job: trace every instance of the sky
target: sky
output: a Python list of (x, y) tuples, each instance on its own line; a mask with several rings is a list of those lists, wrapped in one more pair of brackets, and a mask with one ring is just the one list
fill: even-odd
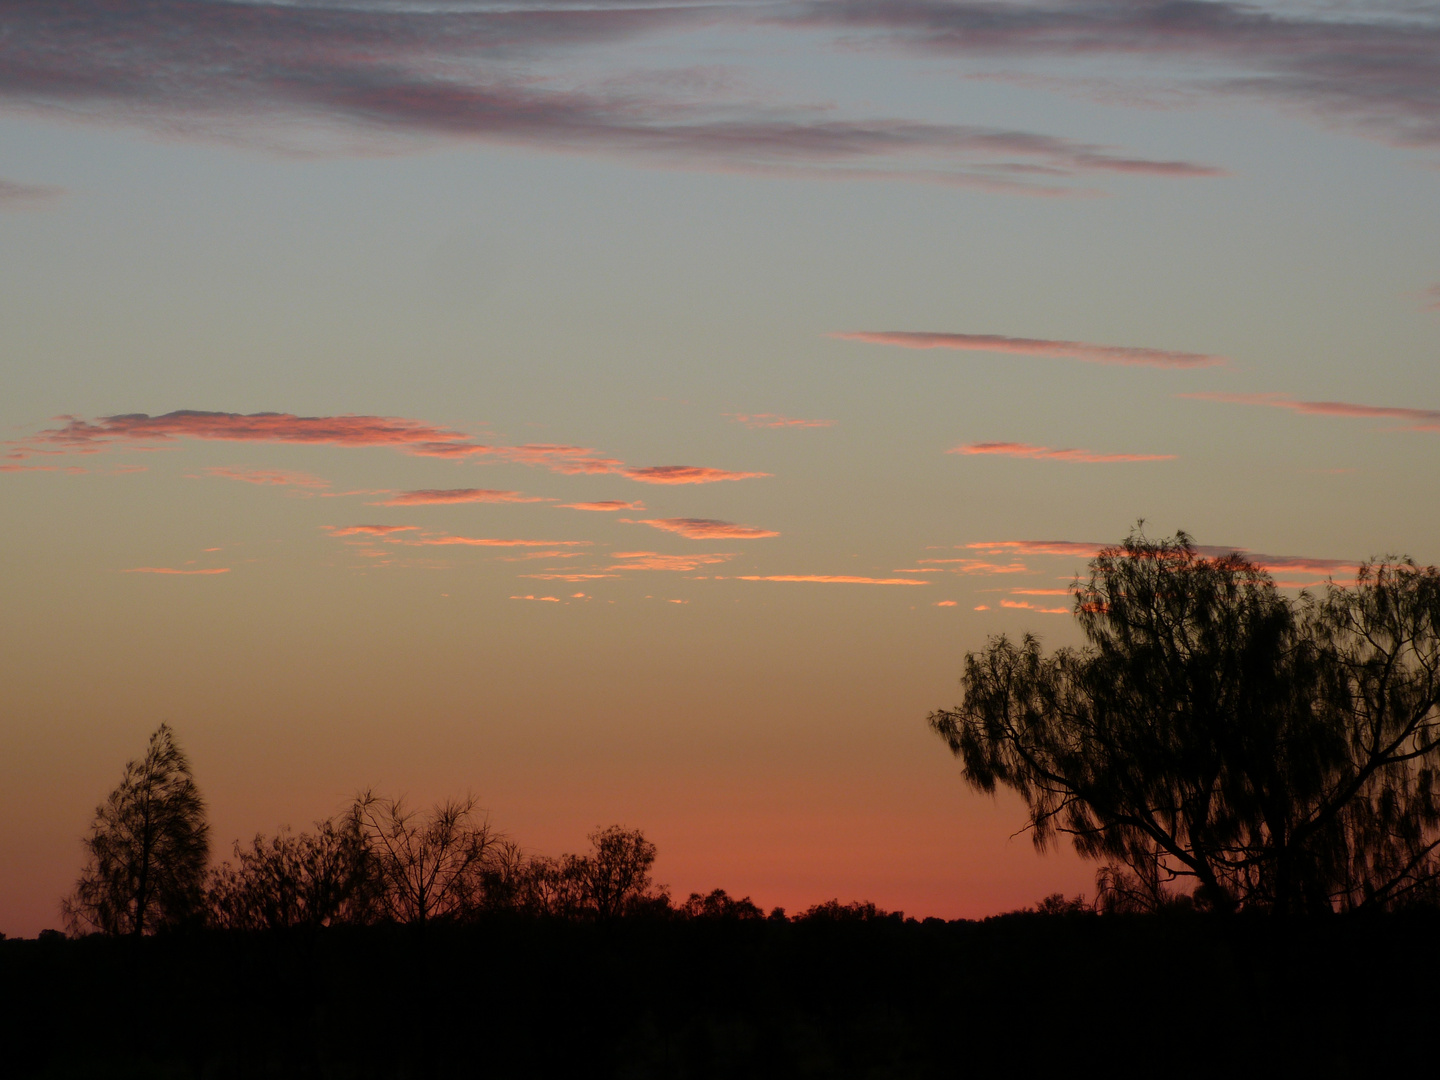
[(678, 896), (715, 887), (794, 910), (834, 897), (939, 917), (977, 917), (1092, 888), (1094, 868), (1063, 847), (1036, 853), (1016, 799), (971, 792), (926, 715), (958, 703), (962, 658), (998, 633), (1077, 645), (1068, 587), (1098, 549), (1133, 527), (1255, 557), (1292, 594), (1391, 553), (1440, 563), (1440, 4), (1125, 0), (712, 2), (389, 0), (0, 0), (0, 933), (26, 935), (56, 924), (92, 813), (159, 722), (171, 722), (208, 803), (215, 847), (337, 814), (364, 787), (427, 804), (472, 792), (495, 826), (532, 852), (580, 851), (597, 825), (640, 827), (660, 848), (655, 875)]

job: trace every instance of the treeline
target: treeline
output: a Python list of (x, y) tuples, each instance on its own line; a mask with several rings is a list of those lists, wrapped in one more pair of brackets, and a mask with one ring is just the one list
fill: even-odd
[[(465, 924), (496, 913), (601, 922), (627, 916), (784, 920), (783, 908), (765, 913), (747, 897), (736, 899), (720, 888), (676, 903), (651, 874), (657, 850), (641, 831), (614, 825), (591, 832), (589, 852), (553, 857), (529, 853), (489, 825), (472, 797), (446, 801), (427, 811), (367, 790), (345, 812), (296, 834), (287, 828), (234, 845), (233, 859), (212, 867), (204, 801), (171, 728), (163, 723), (151, 737), (145, 756), (127, 764), (123, 780), (98, 809), (85, 845), (88, 858), (75, 889), (61, 904), (71, 935), (139, 936), (161, 930), (206, 928), (246, 931), (345, 926)], [(872, 919), (889, 915), (869, 904), (829, 902), (803, 913), (813, 918)]]

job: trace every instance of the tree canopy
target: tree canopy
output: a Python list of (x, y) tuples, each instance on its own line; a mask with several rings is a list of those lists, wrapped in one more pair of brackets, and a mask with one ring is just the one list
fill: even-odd
[(200, 917), (203, 907), (203, 893), (209, 850), (209, 834), (204, 803), (192, 776), (188, 759), (175, 741), (169, 725), (162, 723), (150, 738), (144, 757), (127, 763), (122, 781), (97, 809), (90, 834), (84, 841), (88, 858), (74, 892), (61, 905), (71, 931), (97, 930), (103, 933), (140, 935)]
[(1440, 757), (1440, 571), (1400, 559), (1365, 564), (1350, 588), (1327, 582), (1319, 596), (1284, 597), (1265, 570), (1238, 554), (1203, 558), (1185, 533), (1155, 541), (1138, 532), (1093, 559), (1088, 581), (1073, 586), (1075, 614), (1088, 644), (1046, 656), (1032, 634), (1017, 644), (1001, 635), (965, 658), (962, 704), (930, 714), (930, 723), (962, 761), (965, 780), (984, 792), (1009, 787), (1026, 801), (1034, 842), (1042, 848), (1066, 834), (1082, 855), (1105, 861), (1097, 877), (1103, 903), (1119, 908), (1154, 909), (1188, 894), (1201, 907), (1285, 912), (1387, 908), (1440, 900), (1440, 811), (1433, 787)]

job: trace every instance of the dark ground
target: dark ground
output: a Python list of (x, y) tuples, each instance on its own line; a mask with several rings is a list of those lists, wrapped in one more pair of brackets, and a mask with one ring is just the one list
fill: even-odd
[(1405, 1064), (1418, 1076), (1435, 1070), (1440, 1019), (1440, 914), (1290, 921), (1174, 916), (1011, 915), (984, 921), (629, 919), (605, 925), (499, 917), (466, 927), (338, 928), (316, 932), (176, 934), (137, 941), (108, 939), (0, 941), (0, 1074), (8, 1077), (339, 1078), (516, 1077), (950, 1077), (1049, 1072), (1118, 1075), (1363, 1075)]

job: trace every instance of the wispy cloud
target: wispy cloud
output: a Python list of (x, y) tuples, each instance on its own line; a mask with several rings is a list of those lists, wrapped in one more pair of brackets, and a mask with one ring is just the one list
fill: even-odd
[(217, 568), (193, 569), (158, 567), (138, 567), (121, 571), (125, 573), (138, 573), (168, 575), (215, 575), (229, 573), (231, 568)]
[(1305, 414), (1402, 421), (1405, 430), (1431, 432), (1440, 432), (1440, 410), (1385, 406), (1377, 406), (1337, 401), (1306, 401), (1279, 394), (1197, 393), (1178, 394), (1181, 398), (1276, 408)]
[(257, 485), (294, 486), (305, 488), (319, 488), (328, 486), (328, 481), (306, 473), (281, 469), (238, 466), (228, 467), (220, 466), (205, 469), (205, 473), (210, 476), (236, 480)]
[(1440, 311), (1440, 282), (1425, 290), (1424, 295), (1426, 301), (1424, 306), (1428, 310)]
[(1058, 614), (1070, 614), (1070, 609), (1066, 607), (1051, 608), (1038, 606), (1027, 602), (1004, 599), (1000, 601), (1000, 607), (1011, 609), (1021, 609), (1039, 613)]
[(416, 531), (419, 527), (410, 525), (383, 525), (364, 524), (345, 527), (324, 526), (331, 537), (363, 536), (384, 537), (396, 533), (410, 531)]
[(46, 209), (58, 203), (65, 193), (63, 188), (53, 186), (22, 183), (0, 178), (0, 210)]
[(557, 504), (557, 508), (565, 508), (596, 512), (612, 512), (624, 510), (633, 511), (642, 511), (646, 509), (643, 503), (638, 501), (632, 502), (617, 500), (606, 500), (604, 501), (568, 503)]
[(625, 519), (629, 523), (643, 524), (693, 539), (750, 539), (774, 537), (780, 535), (777, 531), (711, 519), (687, 518), (668, 518), (664, 519), (647, 519), (631, 522)]
[(577, 583), (596, 580), (615, 578), (621, 576), (613, 573), (595, 572), (577, 572), (573, 573), (559, 572), (548, 572), (520, 575), (520, 576), (527, 579), (555, 581), (562, 581), (572, 583)]
[(623, 468), (616, 471), (631, 479), (650, 484), (671, 485), (698, 484), (766, 477), (772, 474), (761, 472), (745, 472), (729, 471), (716, 468), (682, 465), (668, 465), (636, 468)]
[[(781, 103), (769, 95), (709, 87), (687, 91), (674, 81), (612, 68), (598, 47), (640, 35), (728, 19), (756, 25), (762, 16), (749, 4), (336, 4), (318, 0), (251, 0), (239, 4), (164, 0), (116, 6), (103, 0), (74, 0), (59, 6), (40, 0), (18, 0), (6, 7), (6, 34), (0, 38), (0, 94), (12, 104), (143, 124), (175, 132), (273, 142), (275, 131), (322, 126), (353, 142), (362, 135), (404, 147), (424, 137), (607, 155), (653, 164), (767, 174), (899, 178), (1024, 193), (1063, 190), (1065, 179), (1112, 172), (1177, 177), (1214, 176), (1221, 170), (1193, 162), (1144, 158), (1106, 146), (1031, 132), (883, 117), (844, 117), (829, 108)], [(781, 26), (767, 10), (766, 28)]]
[(560, 598), (554, 596), (516, 595), (512, 595), (509, 599), (516, 600), (547, 602), (560, 602)]
[(648, 571), (691, 572), (702, 567), (722, 563), (734, 557), (732, 553), (716, 553), (672, 555), (647, 551), (615, 552), (613, 558), (620, 561), (604, 569), (608, 571)]
[(961, 445), (946, 452), (969, 455), (989, 455), (1054, 460), (1076, 463), (1114, 463), (1164, 461), (1174, 460), (1175, 455), (1119, 454), (1107, 454), (1078, 449), (1058, 449), (1022, 443), (1006, 442), (987, 442)]
[[(1203, 94), (1238, 94), (1297, 104), (1328, 125), (1345, 125), (1360, 134), (1404, 146), (1440, 146), (1440, 116), (1435, 109), (1440, 92), (1440, 21), (1432, 4), (1352, 6), (1332, 11), (1325, 5), (1290, 5), (1288, 11), (1217, 0), (1164, 3), (1153, 0), (1057, 0), (1005, 5), (984, 0), (827, 0), (802, 4), (797, 18), (809, 25), (871, 34), (902, 49), (990, 60), (1041, 58), (1104, 65), (1104, 75), (1116, 79), (1115, 58), (1150, 59), (1156, 64), (1136, 76)], [(1078, 75), (1068, 86), (1084, 93), (1086, 79)]]
[[(455, 460), (470, 459), (542, 467), (564, 475), (615, 474), (648, 484), (699, 484), (769, 476), (760, 472), (740, 472), (702, 466), (682, 465), (631, 467), (592, 448), (561, 444), (497, 445), (478, 441), (462, 432), (414, 419), (371, 415), (305, 416), (273, 412), (247, 414), (193, 410), (179, 410), (157, 416), (141, 413), (114, 415), (91, 420), (69, 416), (59, 417), (59, 426), (45, 429), (29, 439), (10, 441), (6, 459), (23, 460), (40, 453), (93, 453), (119, 445), (136, 448), (183, 439), (392, 448), (409, 454)], [(412, 505), (425, 502), (422, 493), (400, 493), (399, 500), (414, 494), (414, 502), (397, 502), (392, 505)], [(455, 499), (450, 501), (525, 501), (517, 492), (514, 500)]]
[(475, 503), (534, 503), (548, 501), (543, 497), (526, 495), (517, 491), (474, 488), (453, 489), (424, 489), (399, 492), (387, 499), (371, 505), (394, 507)]
[(838, 339), (915, 349), (942, 349), (987, 352), (1053, 358), (1062, 358), (1109, 365), (1132, 365), (1177, 368), (1191, 368), (1227, 364), (1226, 358), (1207, 354), (1139, 347), (1106, 345), (1062, 340), (1033, 339), (981, 334), (913, 332), (909, 331), (854, 331), (829, 334)]
[(1009, 590), (1012, 595), (1037, 596), (1066, 596), (1070, 595), (1070, 589), (1023, 589), (1017, 588)]
[(504, 548), (527, 547), (548, 547), (589, 546), (592, 541), (490, 538), (482, 538), (447, 535), (424, 535), (419, 537), (399, 537), (387, 538), (387, 543), (402, 544), (408, 546), (463, 546)]
[(896, 585), (913, 586), (930, 584), (929, 582), (915, 579), (889, 578), (879, 578), (849, 575), (771, 575), (765, 576), (748, 575), (736, 577), (734, 580), (753, 581), (837, 584)]
[(770, 428), (824, 428), (835, 425), (835, 420), (815, 420), (792, 418), (778, 414), (768, 413), (748, 414), (730, 413), (725, 415), (736, 422), (753, 429)]

